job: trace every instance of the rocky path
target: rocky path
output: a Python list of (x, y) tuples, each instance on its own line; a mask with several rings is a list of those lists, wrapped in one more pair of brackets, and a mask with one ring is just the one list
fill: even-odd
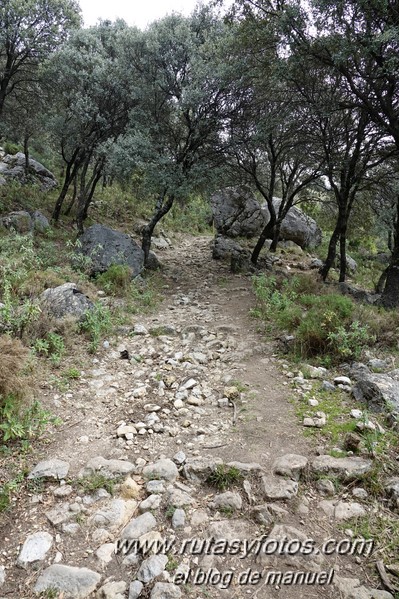
[[(370, 461), (360, 458), (337, 459), (316, 455), (313, 447), (305, 439), (290, 402), (293, 394), (272, 347), (257, 333), (257, 323), (248, 315), (253, 303), (250, 277), (231, 275), (223, 264), (210, 261), (209, 238), (185, 239), (162, 254), (165, 270), (165, 300), (154, 315), (138, 318), (88, 364), (78, 382), (67, 392), (44, 391), (48, 405), (63, 418), (63, 424), (37, 458), (29, 477), (31, 484), (29, 497), (23, 497), (2, 527), (0, 582), (0, 596), (25, 599), (30, 597), (127, 599), (143, 598), (160, 599), (222, 597), (272, 599), (312, 598), (381, 599), (392, 597), (389, 593), (370, 589), (366, 556), (323, 555), (322, 546), (329, 539), (349, 539), (351, 533), (341, 524), (347, 518), (368, 512), (359, 489), (354, 497), (337, 497), (328, 473), (347, 480), (371, 468)], [(328, 476), (310, 486), (309, 473)], [(217, 489), (209, 483), (209, 476), (220, 483), (227, 479), (225, 488)]]

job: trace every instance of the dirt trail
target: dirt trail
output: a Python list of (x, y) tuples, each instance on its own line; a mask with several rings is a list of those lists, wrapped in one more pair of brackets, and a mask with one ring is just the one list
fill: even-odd
[[(136, 464), (135, 479), (141, 484), (140, 467), (162, 457), (171, 458), (182, 449), (188, 458), (203, 456), (231, 461), (259, 464), (269, 474), (275, 459), (286, 454), (314, 455), (313, 447), (305, 438), (290, 401), (293, 393), (270, 344), (258, 332), (258, 323), (248, 314), (254, 303), (250, 276), (231, 274), (225, 264), (210, 260), (210, 237), (178, 239), (175, 246), (159, 254), (164, 265), (165, 299), (153, 315), (132, 317), (132, 325), (140, 324), (153, 334), (136, 335), (126, 334), (110, 340), (110, 347), (86, 363), (82, 377), (66, 393), (47, 388), (43, 393), (44, 401), (65, 421), (34, 460), (57, 458), (69, 464), (70, 495), (56, 496), (58, 483), (32, 486), (31, 497), (24, 497), (2, 527), (3, 541), (1, 564), (6, 567), (6, 584), (0, 591), (3, 596), (23, 599), (36, 596), (31, 589), (38, 577), (51, 562), (89, 568), (103, 575), (100, 586), (107, 580), (129, 582), (134, 579), (135, 569), (115, 558), (104, 564), (96, 554), (98, 547), (117, 540), (125, 523), (122, 517), (103, 534), (93, 534), (92, 517), (97, 503), (90, 504), (85, 493), (75, 483), (82, 468), (94, 457), (120, 459)], [(229, 589), (191, 584), (181, 587), (185, 596), (195, 598), (232, 596), (265, 599), (383, 597), (388, 595), (363, 595), (360, 590), (351, 594), (337, 586), (231, 585)], [(293, 527), (318, 543), (343, 533), (320, 510), (319, 503), (323, 498), (300, 482), (298, 497), (276, 503), (284, 510), (283, 525)], [(205, 537), (211, 532), (240, 531), (254, 539), (266, 529), (251, 519), (250, 506), (245, 504), (241, 513), (229, 510), (214, 512), (208, 508), (212, 489), (195, 486), (181, 478), (187, 493), (193, 497), (193, 505), (186, 511), (191, 519), (193, 510), (207, 515), (198, 531)], [(38, 530), (53, 534), (53, 545), (37, 568), (25, 570), (14, 566), (21, 547), (28, 535)], [(317, 566), (326, 570), (335, 567), (340, 576), (365, 579), (364, 569), (352, 558), (329, 558)], [(232, 406), (222, 402), (225, 386), (237, 386), (241, 393), (236, 402), (236, 420)], [(161, 508), (152, 510), (164, 535), (172, 531), (162, 503)], [(292, 556), (279, 566), (283, 569), (307, 569), (304, 558)], [(270, 562), (251, 558), (240, 565), (260, 570), (278, 567)], [(124, 423), (137, 427), (132, 439), (116, 436), (117, 428)], [(224, 556), (210, 562), (212, 567), (237, 568), (237, 563)], [(118, 599), (129, 596), (127, 588), (122, 594), (102, 594), (97, 596)], [(131, 361), (119, 359), (122, 349), (137, 357)], [(186, 522), (185, 536), (195, 536), (197, 529)], [(57, 508), (61, 515), (50, 524), (48, 512)], [(179, 400), (185, 384), (191, 380), (195, 382)], [(260, 491), (254, 482), (253, 490), (256, 495)], [(149, 591), (143, 591), (142, 597), (149, 597)]]

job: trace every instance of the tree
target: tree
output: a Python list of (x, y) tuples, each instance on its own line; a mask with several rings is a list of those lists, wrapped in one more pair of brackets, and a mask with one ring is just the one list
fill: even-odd
[(140, 173), (142, 186), (152, 198), (156, 198), (153, 214), (143, 232), (142, 247), (147, 261), (153, 232), (158, 222), (166, 215), (176, 200), (184, 201), (190, 193), (208, 185), (217, 162), (218, 150), (226, 116), (232, 105), (231, 92), (226, 80), (230, 74), (222, 59), (226, 29), (222, 22), (214, 17), (208, 9), (200, 9), (189, 18), (173, 15), (155, 23), (133, 40), (126, 39), (125, 59), (137, 84), (138, 102), (131, 114), (131, 125), (129, 133), (123, 140), (126, 173), (126, 159), (130, 160), (131, 170)]
[(125, 133), (129, 120), (129, 114), (136, 102), (135, 81), (122, 58), (123, 47), (121, 40), (129, 29), (129, 35), (134, 36), (137, 31), (127, 27), (123, 21), (118, 21), (114, 24), (106, 22), (86, 30), (76, 31), (62, 48), (50, 58), (46, 68), (47, 85), (53, 89), (53, 98), (52, 109), (49, 116), (49, 125), (54, 142), (59, 146), (65, 166), (64, 181), (53, 211), (53, 220), (58, 220), (66, 196), (72, 182), (78, 180), (78, 200), (76, 221), (80, 232), (83, 232), (83, 224), (97, 185), (104, 171), (110, 147), (114, 143)]
[(2, 0), (0, 7), (0, 118), (7, 97), (21, 90), (25, 89), (26, 85), (37, 81), (37, 68), (67, 37), (71, 29), (80, 26), (79, 5), (75, 0)]
[[(394, 0), (314, 0), (308, 4), (307, 11), (293, 10), (295, 4), (289, 1), (279, 4), (285, 16), (285, 32), (290, 39), (293, 52), (300, 49), (309, 53), (321, 64), (329, 67), (341, 75), (347, 91), (346, 107), (365, 111), (380, 130), (394, 145), (399, 156), (399, 4)], [(386, 273), (386, 284), (383, 292), (382, 303), (388, 307), (399, 306), (399, 244), (399, 198), (398, 196), (395, 241), (391, 261)], [(312, 27), (309, 27), (309, 10), (312, 16)]]
[(378, 171), (374, 177), (372, 172), (387, 160), (390, 151), (380, 130), (376, 128), (368, 112), (362, 107), (347, 107), (350, 96), (342, 83), (341, 75), (319, 64), (307, 52), (304, 56), (298, 53), (290, 59), (293, 65), (291, 80), (308, 106), (306, 120), (309, 138), (313, 140), (312, 145), (319, 154), (323, 163), (323, 173), (327, 179), (337, 207), (337, 221), (330, 240), (327, 257), (321, 271), (322, 278), (326, 281), (330, 268), (335, 264), (337, 243), (339, 243), (340, 257), (340, 282), (344, 282), (346, 275), (346, 250), (348, 223), (357, 197), (367, 189), (374, 187), (379, 180)]
[[(278, 51), (279, 40), (273, 20), (268, 18), (255, 19), (246, 11), (247, 20), (239, 24), (239, 35), (235, 37), (235, 51), (241, 89), (234, 91), (237, 107), (229, 120), (224, 147), (226, 159), (232, 170), (240, 171), (240, 178), (259, 192), (266, 202), (270, 217), (260, 236), (252, 253), (251, 260), (255, 265), (266, 240), (272, 238), (271, 251), (275, 251), (279, 239), (282, 222), (294, 204), (299, 201), (301, 193), (320, 177), (323, 159), (314, 150), (313, 140), (306, 127), (306, 106), (287, 76), (287, 61)], [(274, 199), (277, 195), (282, 199), (278, 205)]]

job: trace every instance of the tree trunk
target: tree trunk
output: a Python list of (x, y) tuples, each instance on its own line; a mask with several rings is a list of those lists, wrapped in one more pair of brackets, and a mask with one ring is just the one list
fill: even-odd
[(73, 182), (73, 193), (72, 198), (64, 213), (65, 216), (69, 216), (74, 205), (76, 201), (78, 193), (77, 184), (77, 176), (75, 175)]
[(79, 165), (76, 161), (67, 164), (63, 186), (56, 202), (52, 216), (53, 222), (58, 222), (62, 207), (64, 201), (71, 183), (74, 179), (77, 173)]
[(341, 222), (341, 218), (339, 215), (336, 226), (334, 230), (330, 239), (328, 251), (326, 260), (325, 260), (324, 264), (320, 270), (320, 274), (324, 282), (327, 277), (329, 272), (335, 261), (336, 255), (336, 248), (338, 240), (340, 236)]
[(399, 307), (399, 195), (397, 201), (397, 210), (394, 235), (394, 245), (390, 263), (386, 271), (386, 280), (385, 287), (382, 294), (381, 301), (381, 305), (387, 308)]
[(24, 139), (24, 143), (23, 143), (25, 159), (25, 163), (24, 168), (26, 178), (27, 177), (29, 173), (29, 136), (25, 134)]
[(256, 266), (260, 253), (267, 239), (273, 239), (274, 235), (274, 231), (276, 223), (276, 214), (272, 202), (267, 201), (270, 218), (269, 222), (264, 227), (252, 253), (251, 258), (251, 263)]
[[(142, 235), (142, 249), (144, 253), (144, 263), (146, 267), (148, 260), (149, 254), (151, 246), (151, 240), (155, 227), (160, 220), (167, 214), (172, 207), (175, 199), (173, 195), (167, 196), (165, 190), (160, 196), (157, 202), (156, 208), (154, 213), (151, 219), (147, 225), (143, 228)], [(167, 200), (165, 201), (166, 196)]]
[(340, 269), (339, 282), (345, 282), (346, 274), (346, 269), (347, 265), (346, 260), (346, 237), (347, 229), (346, 225), (343, 225), (340, 232)]
[(272, 242), (270, 246), (270, 252), (274, 252), (276, 251), (279, 240), (280, 235), (280, 231), (282, 222), (278, 220), (275, 225), (274, 229)]

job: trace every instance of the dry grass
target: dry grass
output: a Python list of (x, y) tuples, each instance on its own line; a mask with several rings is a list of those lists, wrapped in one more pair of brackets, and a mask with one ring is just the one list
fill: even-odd
[(24, 395), (27, 389), (27, 385), (26, 378), (21, 373), (27, 361), (29, 352), (19, 339), (15, 339), (3, 334), (0, 338), (0, 406), (1, 404), (1, 399), (13, 394), (16, 399), (21, 399)]
[(65, 279), (53, 271), (49, 270), (44, 271), (31, 271), (18, 289), (18, 295), (21, 297), (26, 297), (35, 298), (48, 288), (56, 287), (65, 283)]

